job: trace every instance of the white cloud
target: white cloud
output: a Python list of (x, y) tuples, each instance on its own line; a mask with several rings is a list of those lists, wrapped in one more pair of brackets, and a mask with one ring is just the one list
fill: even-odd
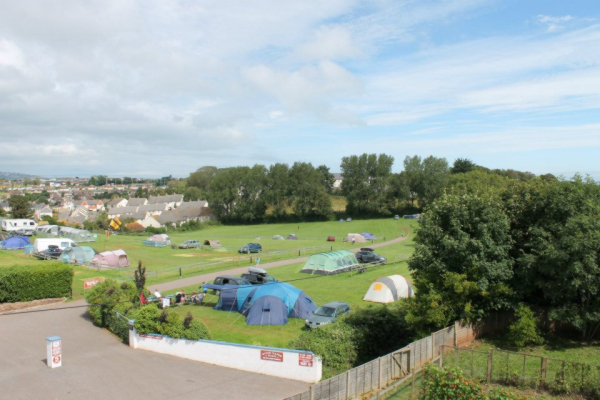
[(310, 60), (342, 60), (360, 57), (363, 53), (358, 46), (356, 39), (352, 37), (352, 33), (347, 28), (340, 26), (323, 26), (317, 30), (309, 41), (299, 46), (297, 50), (298, 56)]
[(571, 21), (574, 18), (570, 15), (567, 15), (558, 17), (541, 14), (537, 16), (537, 21), (542, 24), (547, 26), (547, 32), (555, 32), (560, 30), (564, 28), (564, 23)]

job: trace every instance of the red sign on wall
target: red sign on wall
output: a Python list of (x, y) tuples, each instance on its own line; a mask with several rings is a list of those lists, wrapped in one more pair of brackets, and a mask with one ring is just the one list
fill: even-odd
[(283, 362), (283, 352), (272, 351), (268, 350), (261, 350), (261, 359), (264, 360), (270, 361)]
[(299, 366), (310, 367), (314, 366), (313, 365), (313, 354), (299, 353)]
[(84, 282), (84, 290), (87, 289), (89, 289), (93, 287), (97, 284), (105, 280), (105, 278), (99, 277), (95, 278), (86, 279)]

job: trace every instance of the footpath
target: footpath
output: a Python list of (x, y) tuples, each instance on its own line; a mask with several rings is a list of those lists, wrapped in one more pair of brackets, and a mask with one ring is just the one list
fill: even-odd
[[(248, 267), (241, 267), (227, 270), (221, 270), (205, 274), (163, 283), (152, 285), (146, 285), (151, 289), (152, 292), (157, 289), (161, 292), (172, 290), (193, 285), (205, 283), (214, 281), (215, 278), (222, 275), (240, 275), (248, 271)], [(309, 257), (300, 257), (297, 258), (272, 262), (268, 263), (260, 264), (260, 268), (268, 269), (293, 264), (305, 262)], [(375, 244), (369, 244), (368, 247), (373, 248), (379, 248), (395, 244), (406, 240), (409, 236), (404, 236), (391, 240)], [(360, 250), (360, 247), (349, 249), (349, 250), (355, 253)]]

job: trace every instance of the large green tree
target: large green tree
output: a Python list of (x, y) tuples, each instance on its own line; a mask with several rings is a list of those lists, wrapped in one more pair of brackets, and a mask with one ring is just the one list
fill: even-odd
[(291, 200), (291, 184), (289, 178), (289, 165), (281, 163), (277, 163), (270, 166), (267, 174), (265, 196), (270, 208), (270, 214), (272, 218), (277, 219), (285, 218), (287, 215)]
[(314, 218), (328, 218), (332, 213), (331, 201), (323, 184), (323, 174), (309, 163), (296, 162), (289, 170), (289, 180), (292, 206), (295, 215), (301, 219)]
[(11, 210), (11, 214), (12, 218), (30, 218), (33, 216), (34, 212), (33, 208), (30, 202), (26, 196), (18, 195), (12, 195), (8, 200), (9, 206)]
[(442, 327), (457, 319), (477, 319), (483, 316), (486, 311), (508, 308), (513, 295), (510, 285), (513, 274), (513, 261), (509, 254), (513, 243), (510, 233), (509, 221), (498, 198), (490, 196), (446, 194), (437, 200), (423, 215), (420, 228), (415, 237), (415, 251), (409, 262), (409, 267), (413, 274), (414, 282), (418, 295), (413, 301), (409, 317), (410, 321), (423, 329)]
[(206, 196), (209, 187), (211, 182), (216, 175), (218, 170), (217, 167), (211, 166), (203, 166), (196, 171), (190, 174), (190, 176), (186, 179), (187, 187), (196, 187)]
[(441, 196), (447, 184), (449, 176), (449, 169), (447, 161), (443, 158), (439, 158), (432, 156), (422, 159), (418, 156), (407, 156), (404, 161), (404, 170), (401, 174), (403, 181), (408, 188), (409, 197), (413, 206), (418, 198), (419, 206), (423, 208), (431, 204), (436, 199)]
[(341, 164), (341, 170), (344, 178), (341, 185), (342, 193), (346, 198), (347, 201), (346, 212), (354, 215), (389, 215), (391, 212), (390, 179), (392, 166), (394, 161), (394, 157), (384, 154), (379, 155), (366, 153), (359, 156), (354, 155), (349, 157), (343, 157)]

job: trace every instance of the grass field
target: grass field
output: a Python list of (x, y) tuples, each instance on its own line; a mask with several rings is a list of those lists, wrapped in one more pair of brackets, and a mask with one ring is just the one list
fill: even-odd
[[(318, 252), (347, 248), (352, 246), (340, 240), (349, 233), (369, 232), (386, 240), (409, 234), (416, 225), (414, 220), (396, 220), (388, 219), (360, 220), (342, 223), (333, 221), (308, 223), (248, 225), (242, 226), (217, 226), (191, 232), (174, 232), (170, 235), (173, 242), (178, 243), (188, 239), (204, 240), (209, 239), (218, 239), (230, 251), (212, 251), (196, 249), (184, 250), (174, 250), (169, 247), (161, 248), (143, 246), (142, 242), (147, 236), (114, 235), (109, 238), (99, 234), (98, 242), (89, 244), (98, 252), (122, 248), (127, 252), (132, 265), (137, 265), (137, 261), (141, 260), (146, 265), (149, 285), (179, 279), (179, 267), (182, 267), (182, 278), (218, 270), (224, 270), (250, 264), (247, 254), (241, 256), (234, 250), (249, 242), (260, 242), (264, 249), (260, 256), (262, 263), (298, 257), (297, 249), (320, 246), (310, 251), (301, 253), (302, 256)], [(99, 271), (83, 267), (75, 266), (74, 299), (83, 298), (83, 280), (94, 277), (101, 277), (130, 280), (134, 267), (119, 270)], [(42, 262), (24, 254), (20, 251), (0, 251), (0, 267), (14, 265), (25, 265)], [(271, 240), (274, 235), (285, 236), (294, 232), (300, 240)], [(381, 254), (392, 259), (404, 251), (397, 249), (387, 249)], [(328, 235), (336, 236), (336, 242), (325, 242)], [(270, 254), (268, 252), (284, 252)]]

